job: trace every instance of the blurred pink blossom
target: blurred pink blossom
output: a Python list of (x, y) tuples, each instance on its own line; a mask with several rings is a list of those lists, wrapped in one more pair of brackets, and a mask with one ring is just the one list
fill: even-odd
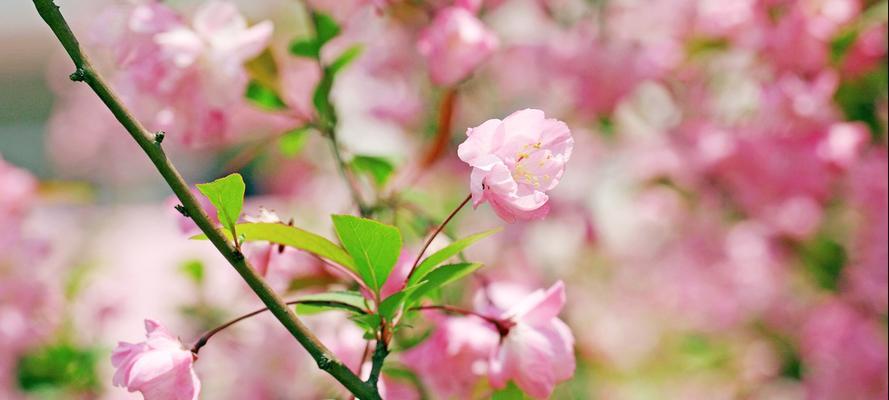
[(420, 54), (426, 58), (432, 81), (438, 85), (445, 86), (452, 86), (469, 76), (494, 50), (498, 44), (496, 36), (491, 32), (467, 9), (460, 7), (451, 7), (439, 11), (430, 25), (422, 32), (417, 44)]
[(500, 314), (498, 318), (508, 321), (508, 330), (502, 338), (497, 349), (492, 355), (489, 375), (492, 386), (496, 388), (503, 388), (509, 380), (513, 380), (519, 388), (535, 398), (548, 398), (557, 383), (570, 379), (575, 372), (574, 338), (568, 326), (557, 317), (564, 306), (566, 300), (563, 282), (559, 281), (548, 289), (535, 291), (525, 297)]
[(287, 126), (287, 118), (252, 110), (243, 98), (248, 78), (243, 64), (259, 54), (267, 45), (271, 37), (272, 23), (266, 20), (249, 28), (245, 19), (232, 3), (217, 1), (202, 3), (189, 21), (166, 5), (156, 1), (148, 1), (137, 5), (112, 7), (101, 16), (92, 36), (94, 45), (110, 53), (113, 67), (118, 69), (113, 82), (125, 101), (141, 115), (145, 115), (146, 124), (150, 129), (167, 131), (186, 145), (192, 147), (205, 147), (227, 142), (243, 131), (245, 123)]
[(807, 397), (814, 400), (829, 399), (871, 399), (886, 398), (889, 393), (889, 382), (887, 382), (887, 349), (886, 338), (877, 321), (870, 320), (848, 305), (836, 300), (832, 300), (811, 311), (802, 328), (801, 347), (801, 355), (806, 367), (804, 379), (808, 390)]
[(886, 56), (887, 50), (887, 24), (883, 23), (865, 29), (859, 33), (854, 44), (845, 56), (842, 67), (842, 71), (851, 76), (856, 77), (868, 72), (880, 66), (880, 61)]
[(886, 206), (889, 201), (889, 162), (885, 151), (875, 151), (853, 167), (850, 172), (849, 181), (850, 199), (857, 218), (857, 230), (854, 234), (850, 254), (850, 263), (845, 272), (853, 297), (864, 303), (877, 312), (886, 313), (889, 297), (889, 246), (889, 211)]
[(125, 387), (131, 392), (140, 391), (146, 400), (195, 400), (199, 398), (201, 384), (193, 368), (195, 357), (190, 350), (184, 349), (181, 342), (156, 321), (147, 319), (145, 325), (147, 341), (134, 344), (121, 341), (112, 353), (112, 365), (117, 369), (113, 380), (114, 386)]
[(487, 375), (489, 358), (500, 340), (498, 333), (491, 324), (475, 316), (457, 317), (446, 317), (429, 313), (428, 315), (435, 325), (432, 335), (421, 344), (401, 354), (401, 361), (416, 372), (421, 379), (438, 398), (469, 398), (474, 386)]
[(553, 189), (558, 183), (572, 152), (574, 143), (570, 130), (562, 121), (546, 118), (542, 110), (526, 109), (512, 113), (503, 120), (491, 119), (476, 127), (467, 130), (467, 139), (458, 148), (458, 157), (472, 167), (470, 187), (475, 208), (486, 200), (503, 220), (510, 222), (543, 218), (549, 211), (547, 192)]

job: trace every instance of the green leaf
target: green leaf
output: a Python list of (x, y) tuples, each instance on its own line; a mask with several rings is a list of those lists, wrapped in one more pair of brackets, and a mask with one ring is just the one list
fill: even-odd
[(365, 331), (366, 336), (370, 336), (373, 337), (373, 335), (377, 330), (380, 326), (381, 322), (381, 318), (379, 314), (362, 314), (360, 315), (354, 315), (349, 318)]
[(96, 368), (100, 358), (99, 352), (94, 349), (76, 347), (72, 344), (62, 343), (60, 344), (51, 344), (46, 347), (34, 349), (20, 358), (17, 367), (12, 369), (17, 372), (17, 378), (19, 387), (27, 392), (50, 389), (69, 390), (77, 392), (84, 392), (97, 390), (102, 386)]
[(251, 80), (246, 89), (245, 96), (251, 103), (263, 109), (272, 111), (286, 109), (287, 105), (274, 90), (260, 83), (256, 80)]
[[(306, 251), (319, 256), (356, 272), (355, 262), (347, 252), (331, 241), (319, 235), (295, 227), (277, 223), (245, 223), (236, 225), (237, 233), (243, 236), (245, 241), (266, 241), (283, 245)], [(192, 237), (192, 239), (207, 239), (203, 234)]]
[(420, 283), (410, 286), (408, 290), (410, 293), (407, 302), (410, 305), (418, 301), (429, 292), (461, 279), (483, 266), (483, 264), (477, 263), (456, 263), (442, 266), (428, 273)]
[(528, 398), (514, 383), (510, 381), (508, 385), (503, 389), (495, 391), (490, 399), (494, 400), (523, 400)]
[(245, 190), (245, 185), (243, 179), (240, 174), (234, 173), (209, 183), (197, 184), (198, 190), (206, 196), (216, 208), (220, 222), (234, 235), (235, 225), (240, 216), (243, 206)]
[(378, 309), (379, 314), (385, 319), (390, 320), (398, 313), (405, 301), (408, 291), (400, 291), (389, 296), (382, 301)]
[(184, 262), (180, 265), (179, 270), (181, 272), (187, 277), (191, 279), (195, 283), (199, 284), (203, 282), (204, 276), (204, 265), (202, 261), (197, 259), (193, 259)]
[(437, 266), (448, 259), (456, 255), (474, 243), (501, 230), (501, 227), (490, 230), (474, 234), (456, 241), (432, 254), (423, 260), (417, 267), (408, 283), (408, 287), (423, 280), (426, 275)]
[(320, 120), (327, 124), (334, 124), (336, 120), (335, 112), (332, 104), (329, 98), (332, 88), (333, 82), (333, 74), (330, 74), (326, 68), (313, 93), (313, 103)]
[(329, 69), (331, 74), (335, 74), (339, 72), (353, 61), (362, 54), (363, 48), (361, 44), (357, 44), (350, 47), (344, 51), (330, 64)]
[(308, 128), (302, 127), (290, 131), (281, 136), (278, 141), (278, 146), (281, 153), (287, 157), (293, 157), (299, 153), (304, 147), (309, 132)]
[(289, 50), (291, 54), (302, 57), (317, 59), (320, 57), (320, 47), (315, 39), (315, 38), (294, 39), (289, 46)]
[(361, 314), (368, 308), (366, 300), (360, 293), (353, 291), (334, 291), (332, 292), (320, 293), (303, 296), (299, 298), (300, 303), (296, 305), (297, 314), (310, 314), (330, 310), (344, 310)]
[(841, 275), (847, 261), (847, 255), (845, 250), (842, 245), (831, 239), (823, 235), (819, 235), (809, 242), (800, 247), (800, 256), (807, 270), (818, 285), (824, 289), (834, 291), (838, 291)]
[(399, 256), (402, 243), (401, 235), (397, 228), (371, 220), (348, 215), (333, 215), (332, 218), (336, 232), (343, 246), (353, 258), (359, 275), (373, 292), (377, 294), (391, 272)]
[(328, 15), (314, 11), (313, 10), (311, 17), (315, 26), (316, 32), (315, 31), (316, 42), (319, 48), (335, 37), (340, 33), (340, 27), (334, 19)]
[(351, 166), (357, 171), (369, 174), (377, 185), (382, 187), (387, 182), (394, 170), (394, 166), (389, 161), (382, 157), (366, 156), (355, 156), (351, 161)]

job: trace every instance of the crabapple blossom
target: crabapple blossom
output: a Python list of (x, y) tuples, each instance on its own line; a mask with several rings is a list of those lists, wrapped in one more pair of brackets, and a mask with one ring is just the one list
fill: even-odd
[(852, 307), (837, 300), (832, 300), (812, 310), (802, 327), (801, 348), (801, 355), (808, 368), (805, 379), (810, 399), (859, 398), (885, 398), (889, 392), (889, 381), (886, 374), (887, 365), (889, 361), (885, 337), (880, 333), (879, 322), (867, 318)]
[(112, 354), (111, 363), (116, 369), (113, 380), (114, 386), (125, 387), (131, 392), (140, 391), (146, 400), (196, 400), (199, 396), (201, 384), (193, 368), (195, 357), (192, 352), (184, 348), (181, 342), (156, 321), (149, 319), (145, 319), (146, 341), (138, 343), (119, 342)]
[(422, 32), (417, 45), (418, 50), (426, 59), (432, 81), (436, 84), (442, 86), (451, 86), (459, 82), (471, 74), (494, 50), (498, 45), (498, 38), (479, 20), (468, 10), (462, 7), (449, 7), (439, 11), (430, 25)]
[(469, 398), (473, 387), (486, 376), (490, 354), (495, 350), (499, 340), (497, 332), (489, 323), (475, 316), (463, 316), (447, 317), (430, 313), (428, 315), (435, 325), (433, 333), (426, 341), (404, 353), (401, 357), (402, 362), (414, 370), (431, 391), (442, 398)]
[(496, 213), (504, 220), (511, 223), (517, 220), (542, 219), (549, 211), (547, 192), (555, 188), (563, 174), (575, 144), (569, 129), (564, 123), (555, 119), (547, 119), (542, 111), (534, 109), (524, 109), (513, 113), (502, 120), (492, 119), (466, 131), (468, 137), (458, 148), (458, 157), (472, 167), (470, 187), (474, 207), (488, 201)]
[(563, 282), (559, 281), (548, 289), (535, 291), (499, 315), (500, 319), (505, 320), (508, 331), (504, 335), (491, 358), (489, 376), (492, 387), (503, 388), (509, 380), (513, 380), (517, 386), (530, 395), (537, 398), (546, 398), (551, 394), (556, 384), (571, 378), (575, 372), (574, 337), (567, 325), (556, 316), (564, 307), (566, 299)]
[(152, 0), (132, 5), (113, 7), (101, 16), (91, 35), (92, 44), (109, 55), (113, 66), (117, 68), (115, 77), (124, 99), (151, 129), (172, 132), (179, 141), (191, 147), (207, 147), (225, 142), (233, 138), (234, 134), (247, 129), (255, 130), (266, 124), (272, 125), (289, 123), (286, 119), (251, 109), (242, 97), (248, 81), (244, 64), (264, 50), (270, 41), (273, 27), (271, 21), (264, 21), (250, 27), (235, 6), (230, 2), (214, 1), (201, 4), (190, 19), (163, 3)]

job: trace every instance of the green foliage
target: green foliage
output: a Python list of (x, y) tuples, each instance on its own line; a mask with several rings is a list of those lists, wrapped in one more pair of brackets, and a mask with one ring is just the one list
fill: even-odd
[(330, 100), (330, 93), (333, 85), (334, 75), (330, 73), (326, 67), (324, 72), (313, 93), (312, 101), (321, 123), (327, 126), (331, 126), (335, 124), (337, 119), (336, 117), (335, 110)]
[[(355, 261), (345, 250), (329, 240), (319, 235), (303, 230), (299, 228), (278, 223), (245, 223), (236, 225), (237, 232), (242, 236), (244, 241), (266, 241), (283, 245), (306, 251), (328, 260), (351, 270), (357, 272)], [(206, 239), (206, 235), (197, 235), (191, 239)]]
[(350, 47), (344, 51), (332, 62), (328, 68), (329, 71), (333, 76), (351, 63), (360, 56), (363, 51), (363, 47), (359, 44)]
[(402, 243), (401, 234), (397, 228), (368, 219), (347, 215), (333, 215), (332, 218), (336, 232), (343, 246), (353, 258), (359, 275), (368, 287), (377, 295), (391, 272), (399, 256)]
[(358, 325), (365, 333), (365, 338), (370, 339), (374, 338), (375, 333), (381, 324), (381, 318), (379, 314), (363, 314), (359, 315), (355, 315), (349, 318)]
[(442, 266), (426, 274), (419, 284), (412, 286), (413, 290), (407, 303), (411, 305), (420, 300), (425, 295), (432, 291), (463, 278), (467, 276), (482, 266), (480, 263), (456, 263)]
[(490, 230), (474, 234), (456, 241), (432, 254), (423, 260), (418, 266), (408, 283), (408, 287), (423, 280), (425, 276), (437, 266), (448, 259), (458, 254), (471, 245), (478, 241), (495, 233), (500, 232), (501, 227)]
[(836, 36), (830, 43), (830, 60), (835, 64), (840, 64), (848, 52), (852, 47), (858, 37), (858, 31), (854, 29), (846, 29)]
[(869, 126), (875, 139), (879, 139), (883, 131), (883, 127), (879, 115), (879, 105), (881, 101), (887, 94), (887, 87), (889, 87), (889, 71), (883, 62), (875, 71), (854, 80), (842, 82), (834, 96), (834, 100), (840, 107), (848, 120), (864, 122)]
[(394, 166), (389, 161), (382, 157), (364, 156), (355, 156), (351, 161), (351, 165), (353, 169), (359, 172), (365, 173), (372, 177), (376, 185), (381, 186), (385, 185), (388, 180), (391, 176), (394, 170)]
[(315, 36), (320, 48), (322, 46), (335, 37), (340, 33), (341, 29), (335, 20), (331, 16), (314, 11), (312, 11), (311, 16), (316, 31)]
[(204, 277), (204, 265), (202, 261), (196, 259), (192, 259), (184, 262), (180, 265), (179, 270), (181, 273), (190, 279), (197, 284), (202, 284)]
[[(336, 124), (335, 110), (330, 100), (330, 95), (336, 74), (344, 68), (361, 54), (362, 48), (359, 44), (347, 49), (334, 60), (329, 66), (323, 67), (322, 75), (313, 93), (312, 101), (322, 128), (328, 129)], [(296, 56), (310, 58), (321, 61), (321, 51), (324, 45), (340, 33), (341, 29), (334, 19), (328, 15), (312, 11), (310, 17), (315, 30), (314, 35), (310, 37), (295, 39), (290, 45), (289, 49), (290, 53)]]
[(290, 43), (289, 50), (292, 55), (308, 58), (314, 58), (316, 59), (320, 57), (320, 48), (314, 37), (306, 39), (296, 39)]
[(256, 80), (251, 80), (248, 85), (244, 96), (253, 104), (263, 109), (272, 111), (286, 109), (287, 105), (278, 94), (272, 89)]
[(819, 286), (827, 290), (836, 291), (838, 288), (841, 275), (847, 260), (847, 256), (844, 248), (837, 242), (825, 236), (818, 236), (808, 243), (804, 244), (800, 249), (800, 257), (810, 275)]
[(296, 304), (296, 311), (300, 314), (311, 314), (331, 310), (344, 310), (356, 313), (361, 313), (368, 308), (366, 299), (360, 293), (353, 291), (335, 291), (329, 292), (306, 295), (299, 298), (300, 304)]
[(298, 154), (304, 148), (309, 133), (309, 129), (305, 127), (301, 127), (290, 131), (281, 136), (278, 141), (278, 148), (282, 155), (292, 158)]
[(492, 400), (523, 400), (528, 398), (513, 382), (509, 382), (509, 384), (503, 389), (495, 391), (492, 396)]
[(235, 236), (235, 225), (240, 216), (243, 206), (245, 190), (245, 184), (240, 174), (234, 173), (209, 183), (197, 184), (198, 190), (206, 196), (216, 208), (220, 222)]
[(383, 300), (377, 310), (383, 319), (390, 320), (401, 310), (402, 305), (404, 305), (406, 298), (409, 292), (407, 291), (401, 291), (387, 297), (387, 298)]
[(25, 391), (51, 390), (49, 389), (77, 392), (95, 392), (101, 387), (95, 367), (101, 355), (96, 350), (80, 348), (70, 344), (61, 343), (40, 348), (23, 356), (18, 362), (17, 375), (19, 386)]
[(312, 11), (310, 17), (315, 28), (314, 36), (306, 38), (299, 38), (290, 43), (289, 51), (294, 55), (309, 58), (320, 59), (320, 52), (322, 47), (328, 42), (339, 34), (341, 30), (339, 26), (333, 18), (325, 14)]

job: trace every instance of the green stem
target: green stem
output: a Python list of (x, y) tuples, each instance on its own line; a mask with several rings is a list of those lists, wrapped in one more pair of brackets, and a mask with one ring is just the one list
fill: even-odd
[(371, 208), (367, 206), (361, 196), (358, 184), (353, 175), (351, 174), (347, 164), (342, 157), (342, 152), (335, 134), (335, 126), (321, 129), (322, 134), (328, 139), (337, 167), (339, 173), (346, 182), (352, 198), (362, 217), (367, 217), (370, 213)]
[(33, 0), (37, 11), (51, 29), (73, 61), (76, 71), (70, 76), (73, 81), (82, 81), (88, 84), (147, 155), (182, 204), (182, 207), (215, 247), (234, 268), (272, 313), (308, 352), (322, 370), (326, 371), (357, 397), (363, 399), (380, 399), (378, 391), (363, 381), (334, 356), (332, 352), (298, 319), (294, 312), (248, 264), (243, 256), (226, 238), (211, 221), (176, 168), (166, 156), (160, 144), (160, 138), (146, 129), (127, 109), (105, 81), (93, 68), (59, 9), (53, 0)]
[(372, 357), (372, 365), (367, 382), (375, 388), (377, 388), (379, 379), (385, 359), (389, 353), (388, 347), (384, 338), (376, 341), (376, 347)]

